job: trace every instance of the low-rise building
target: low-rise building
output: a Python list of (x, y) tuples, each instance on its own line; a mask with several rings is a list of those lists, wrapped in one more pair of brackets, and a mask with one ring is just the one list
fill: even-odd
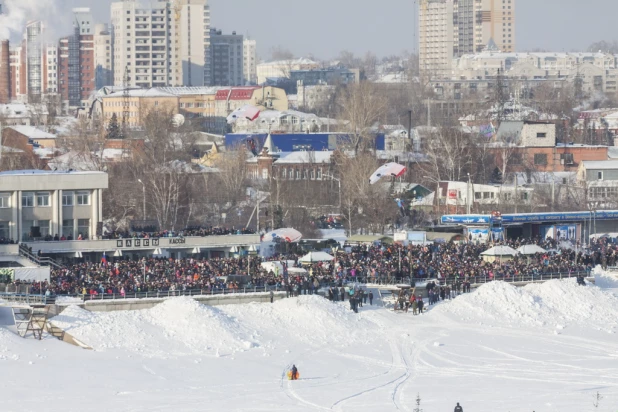
[(2, 130), (2, 144), (5, 146), (19, 149), (25, 152), (32, 152), (33, 148), (52, 148), (56, 147), (57, 136), (39, 129), (32, 126), (10, 126)]
[(588, 160), (607, 160), (609, 147), (569, 143), (556, 143), (556, 125), (551, 122), (513, 121), (506, 121), (501, 123), (495, 139), (495, 144), (491, 149), (494, 153), (498, 164), (503, 165), (502, 170), (506, 169), (505, 162), (511, 171), (519, 172), (529, 170), (539, 172), (554, 172), (575, 171), (581, 162)]
[(283, 111), (289, 109), (289, 104), (286, 92), (280, 88), (269, 86), (252, 86), (248, 87), (241, 87), (223, 88), (218, 90), (215, 97), (215, 116), (220, 117), (226, 117), (235, 110), (243, 106), (248, 105), (254, 106), (262, 110), (274, 110)]
[(57, 236), (74, 239), (88, 239), (97, 237), (97, 228), (102, 220), (102, 191), (108, 188), (108, 174), (103, 172), (57, 172), (37, 170), (17, 170), (19, 171), (0, 172), (0, 238), (11, 239), (18, 242)]

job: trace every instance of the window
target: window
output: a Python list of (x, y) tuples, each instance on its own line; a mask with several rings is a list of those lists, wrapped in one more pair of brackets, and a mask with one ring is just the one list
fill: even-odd
[(34, 207), (34, 195), (33, 193), (25, 192), (23, 193), (22, 194), (22, 207)]
[(296, 179), (299, 180), (301, 179), (301, 174), (300, 170), (297, 169), (296, 172)]
[(534, 164), (537, 165), (547, 165), (547, 154), (534, 154)]
[(602, 171), (598, 171), (597, 174), (597, 179), (599, 180), (603, 180), (603, 173)]
[(10, 206), (10, 194), (8, 193), (0, 193), (0, 208), (9, 208)]
[(481, 198), (481, 192), (476, 192), (474, 193), (474, 197), (476, 200), (480, 200)]
[(8, 222), (0, 222), (0, 239), (8, 239), (9, 237), (9, 229)]
[(40, 235), (43, 238), (49, 235), (50, 235), (50, 220), (40, 220), (34, 222), (34, 226), (35, 226), (39, 227)]
[(574, 164), (574, 160), (573, 153), (565, 153), (560, 155), (561, 163), (565, 164), (570, 165)]
[(483, 192), (483, 199), (489, 199), (490, 197), (490, 192)]
[(90, 232), (89, 234), (90, 226), (90, 219), (78, 219), (78, 236), (81, 235), (82, 239), (86, 239), (90, 237)]
[(536, 137), (539, 138), (546, 138), (546, 133), (537, 132)]
[(62, 205), (65, 206), (73, 206), (74, 200), (74, 193), (72, 192), (63, 192), (62, 199)]
[(320, 169), (322, 168), (318, 169), (317, 174), (317, 179), (320, 180), (322, 179), (322, 169)]
[(520, 199), (523, 200), (528, 200), (528, 193), (526, 192), (522, 192), (520, 196)]
[(62, 223), (62, 236), (63, 236), (68, 239), (69, 237), (73, 238), (74, 234), (74, 222), (71, 218), (70, 220), (63, 220)]
[(50, 196), (49, 192), (41, 192), (37, 193), (37, 206), (42, 207), (49, 207), (50, 205)]
[(77, 202), (76, 200), (77, 205), (89, 205), (90, 203), (90, 193), (86, 191), (82, 191), (76, 193)]

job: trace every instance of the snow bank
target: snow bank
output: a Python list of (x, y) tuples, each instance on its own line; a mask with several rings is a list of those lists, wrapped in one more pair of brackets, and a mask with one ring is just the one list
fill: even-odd
[(344, 346), (349, 342), (368, 342), (373, 340), (375, 335), (369, 332), (376, 329), (376, 324), (372, 322), (362, 313), (356, 314), (350, 310), (348, 302), (340, 303), (334, 303), (320, 296), (314, 295), (307, 295), (296, 298), (284, 299), (271, 304), (230, 305), (225, 307), (225, 311), (237, 318), (245, 325), (251, 328), (261, 335), (279, 337), (283, 337), (285, 341), (298, 341), (317, 346)]
[(90, 312), (75, 306), (70, 306), (58, 316), (52, 319), (54, 323), (96, 350), (122, 349), (152, 357), (171, 357), (188, 355), (225, 356), (265, 345), (272, 348), (275, 341), (288, 343), (298, 341), (318, 346), (327, 345), (342, 345), (351, 341), (369, 341), (373, 339), (369, 331), (375, 328), (375, 324), (363, 317), (350, 311), (345, 304), (335, 304), (319, 296), (303, 296), (298, 298), (281, 300), (273, 304), (248, 304), (213, 307), (203, 305), (188, 297), (171, 298), (151, 309), (138, 311)]
[(575, 279), (549, 281), (541, 284), (530, 284), (523, 288), (518, 288), (504, 282), (492, 282), (482, 286), (472, 293), (463, 295), (448, 303), (440, 305), (433, 310), (438, 313), (456, 315), (462, 319), (495, 324), (499, 326), (536, 326), (551, 327), (561, 330), (568, 326), (581, 325), (606, 330), (612, 334), (611, 328), (615, 326), (618, 318), (618, 297), (611, 293), (591, 284), (584, 286), (577, 285)]
[(181, 297), (167, 300), (152, 309), (137, 311), (99, 312), (90, 312), (75, 306), (70, 306), (52, 321), (57, 325), (92, 347), (96, 350), (123, 349), (153, 357), (164, 357), (188, 355), (224, 355), (247, 349), (253, 346), (251, 335), (233, 319), (215, 308), (204, 306), (189, 298)]
[(595, 279), (595, 285), (601, 288), (606, 289), (618, 289), (618, 276), (610, 274), (603, 272), (595, 273), (594, 277)]

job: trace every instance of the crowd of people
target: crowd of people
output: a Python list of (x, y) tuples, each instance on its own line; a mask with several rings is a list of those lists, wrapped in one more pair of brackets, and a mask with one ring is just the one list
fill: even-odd
[[(485, 261), (480, 253), (489, 247), (483, 244), (461, 243), (437, 243), (426, 245), (368, 245), (346, 246), (337, 253), (333, 262), (318, 262), (304, 266), (305, 271), (280, 271), (266, 270), (261, 264), (265, 259), (260, 257), (198, 258), (151, 258), (132, 260), (127, 257), (113, 258), (104, 262), (73, 262), (60, 269), (52, 269), (51, 282), (32, 285), (32, 292), (65, 295), (131, 294), (143, 292), (158, 292), (200, 290), (206, 293), (239, 288), (275, 288), (286, 291), (291, 296), (316, 293), (324, 286), (328, 299), (337, 300), (343, 297), (341, 288), (349, 282), (357, 283), (372, 282), (388, 279), (393, 282), (414, 283), (420, 279), (436, 279), (435, 288), (429, 296), (429, 305), (457, 293), (466, 292), (479, 276), (488, 279), (515, 279), (522, 275), (556, 273), (573, 276), (590, 272), (595, 264), (613, 265), (617, 261), (618, 247), (602, 239), (594, 241), (589, 250), (560, 248), (552, 240), (541, 240), (536, 244), (554, 251), (526, 256), (516, 256), (510, 260)], [(301, 267), (298, 254), (268, 258), (272, 260), (291, 261), (290, 266)], [(354, 289), (353, 299), (363, 303), (367, 298), (362, 290)], [(514, 248), (532, 241), (528, 239), (505, 242)]]

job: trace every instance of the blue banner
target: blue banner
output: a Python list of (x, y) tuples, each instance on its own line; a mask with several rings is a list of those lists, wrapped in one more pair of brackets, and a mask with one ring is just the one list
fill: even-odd
[[(565, 212), (512, 214), (502, 215), (502, 223), (508, 223), (560, 222), (578, 222), (592, 219), (601, 220), (618, 220), (618, 210), (601, 210), (594, 212), (585, 211), (581, 212)], [(443, 215), (441, 219), (442, 224), (490, 224), (491, 215)]]

